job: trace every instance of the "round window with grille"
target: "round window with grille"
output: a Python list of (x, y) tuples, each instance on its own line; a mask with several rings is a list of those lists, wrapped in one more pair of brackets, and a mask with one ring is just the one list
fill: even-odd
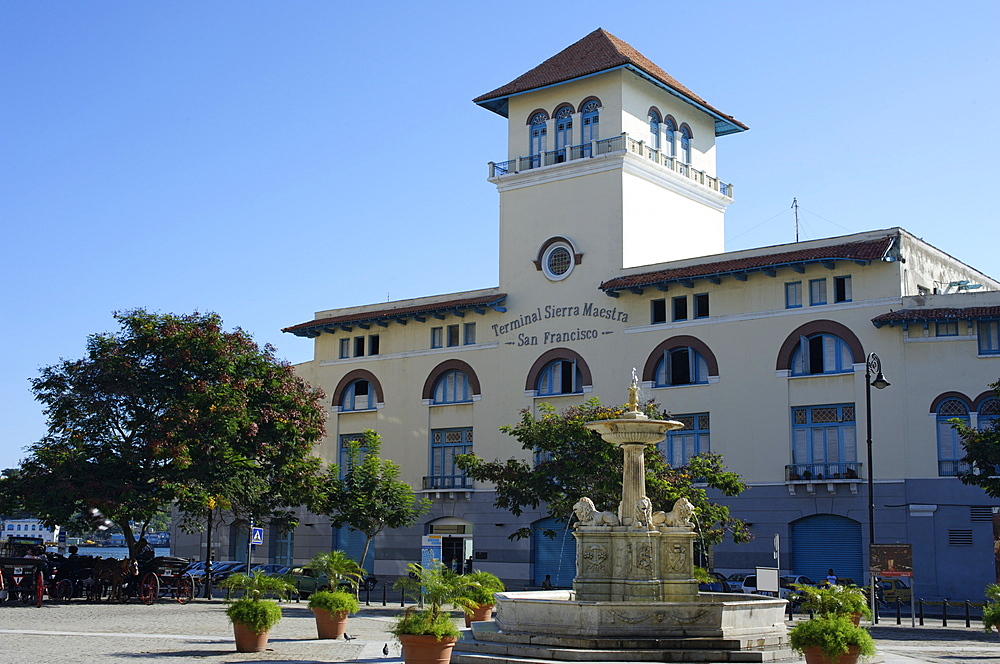
[(561, 280), (567, 277), (572, 271), (574, 260), (573, 254), (570, 247), (563, 243), (554, 243), (545, 250), (542, 261), (543, 271), (546, 277), (553, 281)]

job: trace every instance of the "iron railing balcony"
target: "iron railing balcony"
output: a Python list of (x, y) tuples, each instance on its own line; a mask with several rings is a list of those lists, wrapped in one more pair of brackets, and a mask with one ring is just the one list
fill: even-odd
[(834, 463), (814, 463), (792, 464), (785, 466), (785, 482), (836, 482), (849, 481), (856, 482), (860, 480), (861, 463), (857, 462), (836, 462)]
[(455, 490), (465, 490), (473, 488), (473, 479), (461, 475), (434, 475), (423, 477), (423, 490), (440, 490), (444, 491)]
[(614, 137), (566, 147), (529, 156), (521, 156), (501, 162), (489, 162), (489, 178), (494, 179), (543, 167), (552, 166), (580, 159), (626, 151), (639, 155), (682, 177), (707, 187), (731, 199), (734, 195), (733, 185), (722, 181), (716, 177), (693, 167), (675, 156), (651, 147), (642, 141), (631, 138), (625, 133)]

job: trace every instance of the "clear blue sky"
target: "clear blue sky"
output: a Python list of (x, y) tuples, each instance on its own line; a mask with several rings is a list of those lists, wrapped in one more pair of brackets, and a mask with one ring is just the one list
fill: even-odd
[(1, 0), (0, 9), (0, 213), (5, 238), (0, 307), (0, 468), (15, 465), (24, 447), (44, 434), (44, 418), (27, 387), (39, 367), (82, 355), (87, 334), (114, 329), (112, 311), (140, 307), (164, 312), (217, 311), (229, 327), (241, 326), (293, 363), (311, 358), (311, 342), (279, 331), (324, 309), (497, 285), (498, 193), (486, 180), (488, 160), (505, 159), (505, 121), (469, 100), (499, 87), (600, 26), (628, 42), (710, 103), (751, 126), (750, 132), (719, 139), (718, 173), (736, 186), (736, 202), (727, 213), (727, 250), (793, 241), (792, 197), (799, 198), (804, 240), (898, 225), (995, 278), (1000, 276), (994, 201), (1000, 181), (1000, 141), (993, 116), (1000, 105), (997, 35), (1000, 2), (710, 2), (611, 3), (586, 1), (548, 7), (532, 2), (159, 2)]

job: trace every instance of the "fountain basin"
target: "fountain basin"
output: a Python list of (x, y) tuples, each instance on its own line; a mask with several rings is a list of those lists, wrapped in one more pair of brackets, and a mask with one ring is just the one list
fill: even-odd
[(664, 602), (619, 601), (611, 602), (577, 601), (575, 591), (565, 590), (497, 593), (495, 622), (497, 629), (506, 634), (530, 634), (559, 636), (640, 639), (698, 638), (737, 639), (744, 642), (746, 647), (785, 642), (787, 632), (784, 622), (785, 600), (761, 596), (726, 593), (700, 593), (690, 601)]

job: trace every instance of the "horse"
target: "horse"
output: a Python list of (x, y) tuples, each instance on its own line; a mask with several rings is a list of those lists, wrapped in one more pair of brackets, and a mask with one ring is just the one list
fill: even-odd
[(122, 590), (126, 583), (138, 576), (138, 561), (132, 558), (122, 559), (109, 558), (95, 560), (92, 575), (93, 582), (102, 586), (107, 584), (109, 591), (108, 600), (122, 600)]

